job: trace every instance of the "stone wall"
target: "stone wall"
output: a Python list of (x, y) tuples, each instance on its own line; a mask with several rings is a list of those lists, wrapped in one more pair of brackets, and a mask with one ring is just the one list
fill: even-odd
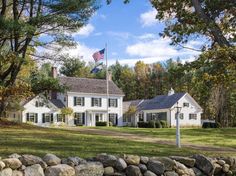
[(210, 158), (197, 154), (190, 157), (173, 156), (167, 157), (149, 157), (130, 155), (117, 156), (105, 154), (100, 154), (92, 158), (84, 159), (77, 157), (60, 158), (52, 154), (47, 154), (42, 158), (37, 156), (12, 154), (8, 158), (0, 159), (0, 176), (104, 176), (156, 176), (162, 175), (165, 176), (205, 176), (217, 175), (221, 176), (236, 175), (236, 158), (230, 157)]

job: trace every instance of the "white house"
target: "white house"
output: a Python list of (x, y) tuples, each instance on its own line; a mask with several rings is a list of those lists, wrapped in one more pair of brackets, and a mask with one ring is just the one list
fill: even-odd
[[(58, 77), (61, 84), (67, 86), (69, 89), (64, 93), (60, 93), (52, 92), (51, 97), (46, 104), (43, 97), (37, 96), (33, 98), (29, 101), (24, 102), (22, 105), (24, 110), (15, 112), (8, 112), (8, 118), (12, 120), (23, 122), (23, 123), (28, 122), (41, 126), (57, 125), (64, 124), (71, 126), (77, 125), (90, 126), (95, 126), (97, 122), (103, 121), (107, 123), (108, 117), (110, 122), (114, 125), (118, 126), (122, 126), (123, 124), (122, 118), (123, 114), (123, 94), (122, 90), (117, 87), (112, 80), (109, 80), (109, 97), (107, 97), (107, 89), (106, 80), (100, 79), (79, 78), (73, 77)], [(61, 109), (65, 107), (73, 108), (73, 115), (65, 115), (61, 114)], [(56, 68), (52, 68), (52, 73), (53, 77), (57, 77), (57, 73)]]
[(152, 99), (144, 100), (139, 100), (124, 102), (123, 110), (124, 114), (128, 111), (131, 106), (136, 107), (136, 112), (134, 117), (124, 115), (123, 121), (124, 125), (130, 125), (137, 126), (137, 123), (141, 121), (147, 122), (153, 120), (163, 120), (167, 121), (167, 124), (172, 127), (176, 126), (176, 119), (177, 107), (180, 107), (180, 126), (201, 126), (201, 117), (202, 109), (198, 103), (187, 93), (175, 93), (172, 88), (167, 95), (161, 95), (157, 96)]

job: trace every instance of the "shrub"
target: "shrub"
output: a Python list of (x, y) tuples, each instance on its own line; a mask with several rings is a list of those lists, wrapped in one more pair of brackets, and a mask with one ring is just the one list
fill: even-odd
[(107, 126), (107, 122), (96, 122), (96, 126)]
[(156, 123), (155, 121), (149, 121), (148, 123), (148, 127), (146, 128), (155, 128), (156, 126), (155, 122)]
[(202, 124), (202, 128), (219, 128), (221, 126), (220, 123), (210, 122), (205, 122)]
[(155, 122), (155, 127), (158, 128), (162, 128), (162, 125), (160, 121), (159, 120)]
[(167, 121), (163, 120), (160, 121), (162, 128), (168, 128)]
[(148, 124), (149, 123), (145, 122), (140, 121), (139, 123), (138, 121), (138, 127), (143, 128), (147, 128)]
[(109, 122), (109, 126), (114, 126), (112, 122)]

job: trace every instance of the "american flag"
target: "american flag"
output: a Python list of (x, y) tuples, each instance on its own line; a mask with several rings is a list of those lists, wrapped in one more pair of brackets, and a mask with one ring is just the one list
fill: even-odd
[(100, 61), (98, 60), (104, 59), (105, 48), (101, 50), (94, 53), (92, 56), (94, 58), (95, 62)]

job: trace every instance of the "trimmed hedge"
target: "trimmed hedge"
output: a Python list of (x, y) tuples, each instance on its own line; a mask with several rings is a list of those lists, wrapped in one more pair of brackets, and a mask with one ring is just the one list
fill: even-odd
[(205, 122), (202, 124), (202, 128), (220, 128), (221, 127), (220, 123), (216, 122)]
[(96, 126), (107, 126), (107, 122), (96, 122)]
[(167, 122), (165, 121), (149, 121), (147, 122), (138, 122), (138, 127), (143, 128), (167, 128)]

